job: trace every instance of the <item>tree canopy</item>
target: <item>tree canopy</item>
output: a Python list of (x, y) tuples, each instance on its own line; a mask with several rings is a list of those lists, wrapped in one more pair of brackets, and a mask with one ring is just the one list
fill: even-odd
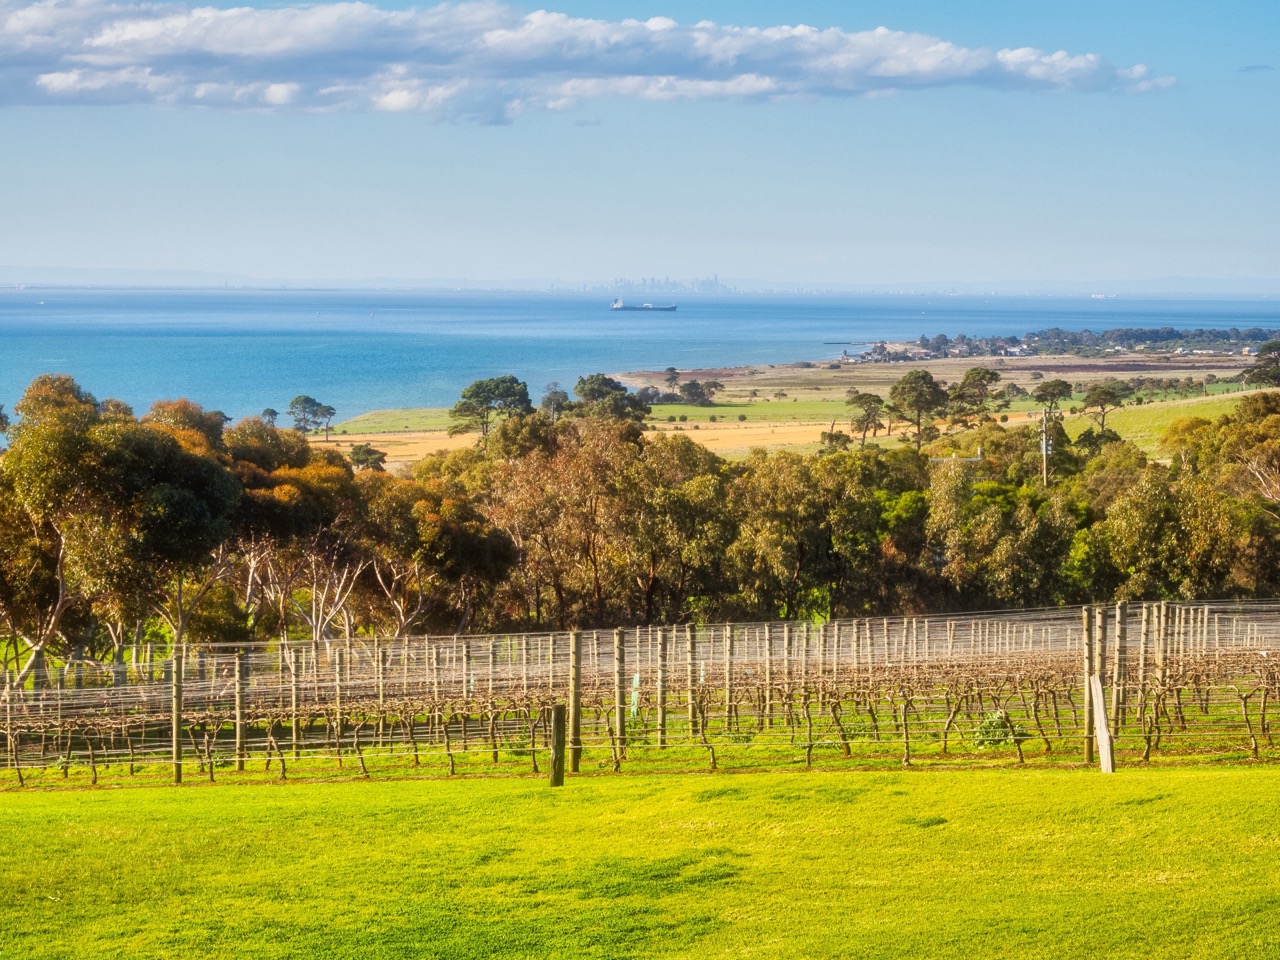
[(509, 416), (531, 413), (533, 409), (526, 384), (510, 374), (503, 376), (475, 381), (461, 391), (461, 398), (448, 412), (452, 421), (448, 433), (453, 434), (478, 431), (482, 437), (487, 437), (493, 423)]
[(894, 383), (890, 390), (890, 399), (899, 416), (913, 425), (915, 436), (914, 444), (918, 451), (925, 442), (937, 436), (937, 430), (932, 421), (933, 417), (941, 411), (948, 399), (946, 392), (929, 371), (921, 369), (910, 371)]
[[(929, 440), (932, 418), (948, 397), (940, 384), (913, 371), (892, 392), (894, 404), (856, 390), (848, 399), (864, 439), (893, 408), (916, 426), (910, 445), (890, 450), (831, 441), (820, 454), (754, 451), (741, 460), (723, 460), (686, 436), (638, 430), (625, 386), (607, 377), (585, 378), (571, 407), (556, 419), (539, 410), (501, 415), (484, 445), (430, 456), (394, 474), (381, 469), (383, 453), (358, 444), (349, 458), (254, 416), (228, 426), (221, 415), (186, 400), (160, 403), (138, 418), (124, 404), (95, 398), (67, 377), (38, 377), (19, 400), (0, 462), (0, 659), (26, 683), (48, 682), (47, 663), (78, 647), (122, 665), (125, 644), (145, 635), (160, 643), (248, 643), (289, 636), (320, 644), (341, 635), (580, 629), (707, 620), (839, 617), (1135, 599), (1201, 599), (1274, 596), (1280, 589), (1280, 392), (1247, 394), (1224, 418), (1176, 421), (1164, 436), (1159, 462), (1104, 429), (1070, 440), (1058, 419), (1007, 427), (991, 420)], [(1051, 483), (1042, 478), (1041, 428), (1052, 432)], [(1056, 387), (1038, 402), (1066, 399)]]

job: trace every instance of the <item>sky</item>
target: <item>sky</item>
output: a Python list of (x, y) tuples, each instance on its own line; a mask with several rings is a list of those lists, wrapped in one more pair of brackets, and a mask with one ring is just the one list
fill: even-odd
[(0, 280), (38, 282), (52, 278), (218, 279), (505, 284), (600, 282), (619, 277), (704, 277), (825, 287), (905, 288), (952, 282), (1022, 290), (1068, 282), (1124, 284), (1171, 277), (1280, 292), (1280, 4), (1267, 0), (1210, 3), (1178, 1), (920, 0), (770, 3), (567, 0), (542, 8), (514, 3), (268, 3), (191, 6), (166, 0), (0, 0)]

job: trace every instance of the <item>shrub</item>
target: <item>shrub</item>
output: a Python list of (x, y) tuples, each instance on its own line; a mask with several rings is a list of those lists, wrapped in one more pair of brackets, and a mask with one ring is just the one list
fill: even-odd
[(688, 418), (686, 414), (679, 415), (679, 422), (683, 423), (687, 422)]
[(738, 414), (737, 418), (739, 422), (744, 422), (747, 420), (747, 416), (744, 414)]
[(1012, 723), (1008, 713), (1002, 709), (993, 713), (985, 714), (974, 736), (974, 743), (979, 749), (1011, 745), (1024, 742), (1030, 738), (1026, 731)]
[(710, 415), (709, 420), (711, 423), (715, 423), (719, 421), (718, 420), (717, 415), (712, 414), (714, 415)]

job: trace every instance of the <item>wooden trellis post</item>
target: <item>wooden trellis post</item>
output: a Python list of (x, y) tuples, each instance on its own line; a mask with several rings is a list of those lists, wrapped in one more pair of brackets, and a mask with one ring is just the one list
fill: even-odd
[(766, 726), (772, 726), (774, 708), (772, 640), (771, 627), (766, 624), (763, 628), (762, 644), (764, 681), (765, 686), (764, 695), (764, 721)]
[(171, 707), (171, 745), (173, 780), (175, 784), (182, 784), (182, 725), (183, 703), (183, 657), (181, 644), (175, 649), (171, 665), (172, 688)]
[(246, 751), (246, 730), (245, 701), (246, 671), (245, 654), (243, 650), (237, 650), (234, 657), (234, 714), (236, 770), (241, 772), (245, 770)]
[(625, 639), (623, 630), (617, 628), (614, 632), (614, 689), (615, 711), (615, 732), (618, 755), (620, 759), (625, 757), (626, 736), (625, 732), (627, 705), (625, 698)]
[(292, 652), (289, 657), (290, 675), (291, 738), (292, 755), (295, 760), (300, 759), (301, 741), (300, 690), (300, 675), (297, 652)]
[(734, 701), (733, 676), (734, 638), (732, 626), (726, 626), (724, 634), (725, 675), (725, 730), (732, 729), (733, 725)]
[(659, 628), (657, 635), (657, 687), (656, 694), (658, 745), (660, 749), (665, 749), (666, 745), (667, 723), (667, 699), (669, 631)]
[(1083, 681), (1082, 688), (1084, 700), (1084, 743), (1086, 763), (1093, 764), (1095, 757), (1093, 697), (1091, 691), (1091, 683), (1094, 667), (1094, 628), (1093, 611), (1087, 605), (1082, 611)]
[(698, 720), (696, 700), (696, 639), (693, 625), (685, 625), (687, 653), (687, 718), (690, 737), (696, 737), (698, 733)]
[(565, 776), (566, 712), (566, 705), (557, 702), (551, 709), (551, 751), (549, 780), (552, 787), (563, 787)]
[(335, 749), (340, 767), (341, 762), (343, 727), (342, 698), (343, 680), (343, 651), (338, 647), (334, 652), (334, 673)]
[(568, 716), (569, 758), (570, 772), (579, 773), (582, 750), (581, 729), (581, 712), (582, 634), (576, 631), (570, 634), (569, 710)]
[(1115, 650), (1113, 659), (1112, 696), (1112, 735), (1114, 739), (1120, 735), (1127, 703), (1127, 624), (1128, 608), (1126, 602), (1122, 601), (1116, 604), (1115, 613), (1116, 624), (1115, 639)]

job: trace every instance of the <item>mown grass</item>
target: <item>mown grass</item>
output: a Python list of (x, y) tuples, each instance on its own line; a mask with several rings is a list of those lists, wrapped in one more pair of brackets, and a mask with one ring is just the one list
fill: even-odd
[(62, 791), (5, 795), (0, 806), (0, 872), (6, 886), (0, 920), (0, 958), (153, 958), (905, 957), (1270, 957), (1280, 946), (1274, 915), (1280, 907), (1280, 769), (1233, 767), (1123, 771), (1112, 778), (1088, 771), (1043, 770), (587, 777), (554, 792), (540, 780), (416, 781)]

